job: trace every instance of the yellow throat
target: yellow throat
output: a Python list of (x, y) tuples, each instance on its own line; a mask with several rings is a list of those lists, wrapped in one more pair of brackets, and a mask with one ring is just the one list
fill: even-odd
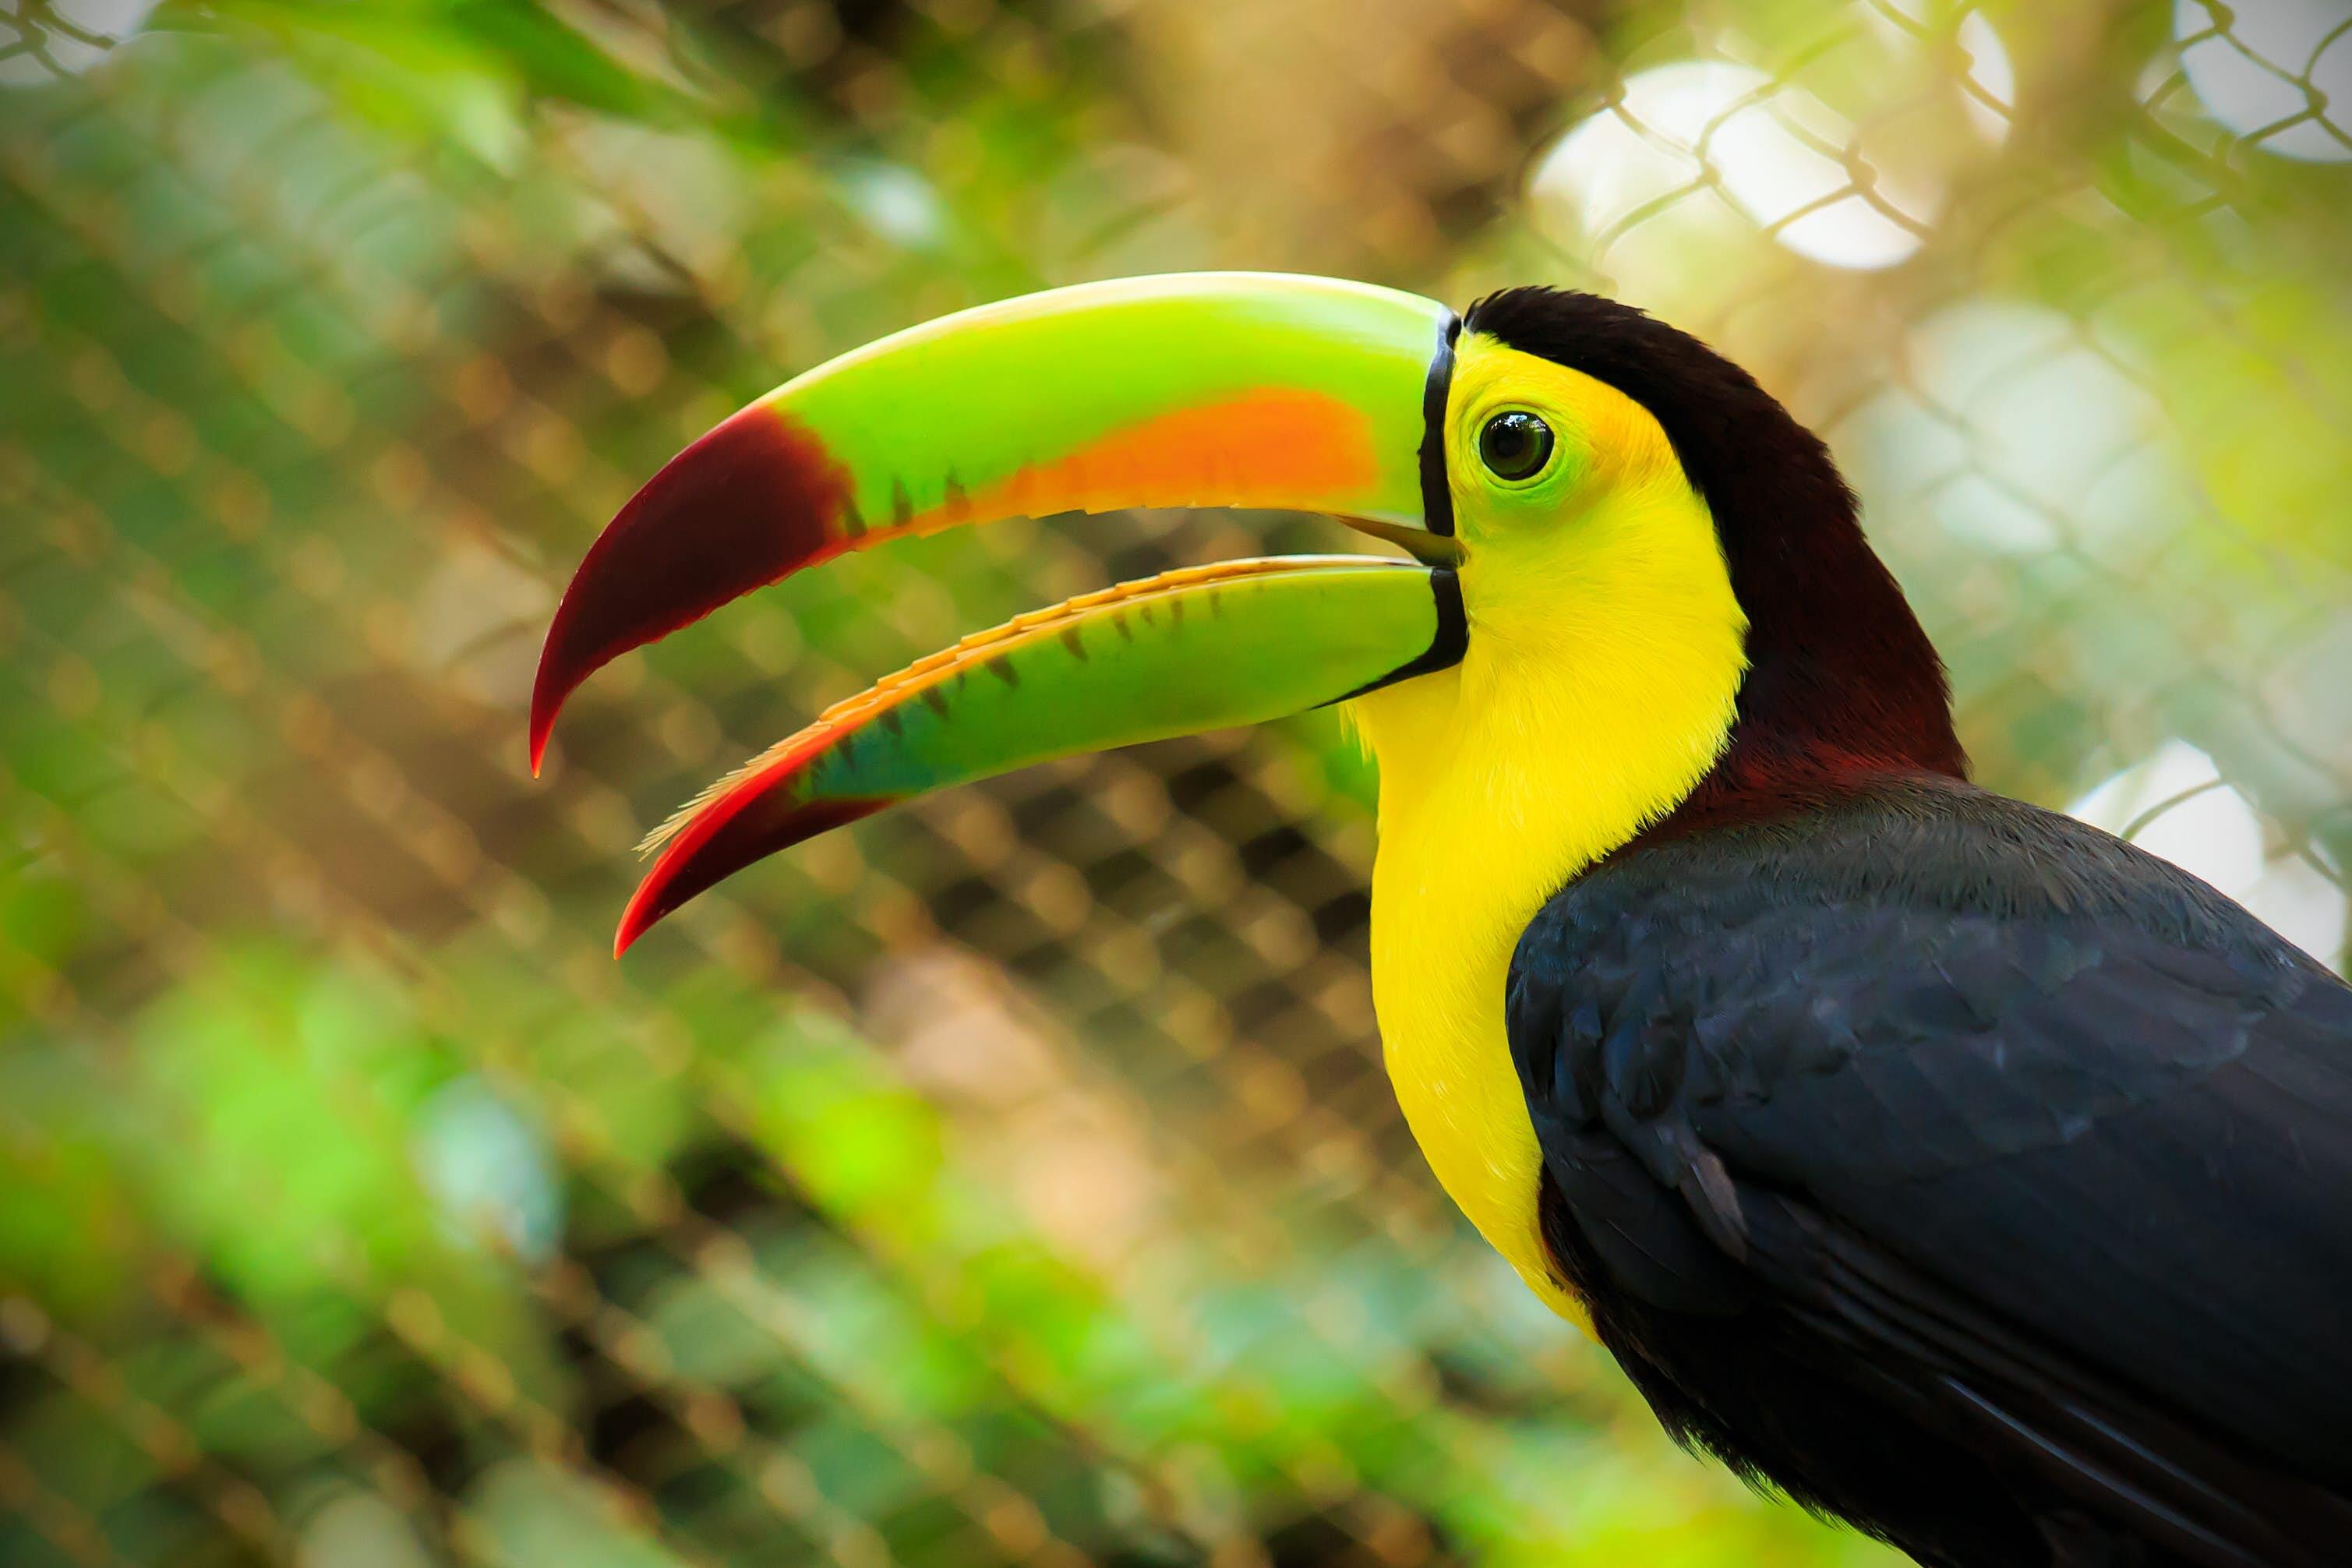
[[(1727, 740), (1744, 663), (1745, 626), (1710, 519), (1651, 416), (1602, 383), (1472, 334), (1461, 341), (1446, 416), (1449, 479), (1467, 560), (1461, 569), (1469, 644), (1458, 666), (1373, 692), (1349, 709), (1379, 761), (1380, 791), (1371, 918), (1372, 983), (1387, 1069), (1416, 1141), (1448, 1194), (1537, 1294), (1564, 1316), (1590, 1326), (1584, 1310), (1552, 1269), (1538, 1227), (1539, 1152), (1505, 1036), (1507, 965), (1521, 932), (1545, 901), (1583, 868), (1671, 810), (1711, 766)], [(1499, 407), (1533, 408), (1580, 449), (1574, 486), (1532, 525), (1518, 498), (1490, 495), (1467, 448), (1481, 423)]]

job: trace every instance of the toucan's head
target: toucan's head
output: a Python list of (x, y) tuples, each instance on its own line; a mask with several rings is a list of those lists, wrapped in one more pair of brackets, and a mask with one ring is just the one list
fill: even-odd
[(751, 860), (919, 793), (1055, 757), (1351, 702), (1381, 755), (1384, 818), (1394, 775), (1433, 811), (1548, 797), (1583, 827), (1569, 860), (1585, 860), (1659, 825), (1750, 810), (1873, 770), (1960, 771), (1939, 664), (1895, 586), (1862, 539), (1852, 500), (1822, 447), (1745, 374), (1695, 340), (1612, 300), (1535, 288), (1497, 293), (1460, 317), (1435, 302), (1383, 289), (1290, 275), (1195, 274), (1077, 286), (970, 310), (902, 332), (812, 370), (727, 420), (655, 476), (595, 542), (562, 601), (539, 667), (530, 732), (535, 770), (562, 702), (599, 665), (800, 570), (888, 538), (1014, 516), (1210, 504), (1328, 513), (1407, 552), (1228, 561), (1102, 590), (962, 640), (836, 707), (701, 796), (661, 835), (661, 851), (624, 919), (618, 944)]

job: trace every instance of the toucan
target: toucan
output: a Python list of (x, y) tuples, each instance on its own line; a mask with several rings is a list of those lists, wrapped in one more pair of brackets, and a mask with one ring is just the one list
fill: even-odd
[(1725, 356), (1637, 309), (1582, 291), (1513, 287), (1456, 312), (1409, 292), (1296, 275), (1203, 272), (1083, 284), (981, 307), (907, 330), (813, 369), (727, 419), (652, 477), (592, 545), (553, 616), (530, 702), (533, 771), (567, 695), (605, 661), (808, 567), (895, 538), (1009, 517), (1209, 505), (1330, 515), (1395, 552), (1245, 559), (1181, 568), (1018, 616), (877, 681), (713, 786), (662, 830), (615, 946), (750, 862), (914, 795), (1049, 759), (1338, 705), (1378, 763), (1370, 979), (1387, 1073), (1436, 1179), (1537, 1295), (1607, 1347), (1674, 1436), (1940, 1568), (2352, 1563), (2352, 989), (2196, 877), (2085, 824), (1971, 785), (1939, 656), (1859, 525), (1857, 502), (1822, 442)]

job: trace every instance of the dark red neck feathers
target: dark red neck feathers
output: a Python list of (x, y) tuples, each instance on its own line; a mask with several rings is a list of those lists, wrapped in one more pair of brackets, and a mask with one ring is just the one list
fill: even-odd
[(1655, 416), (1713, 516), (1737, 597), (1749, 619), (1749, 660), (1727, 752), (1678, 809), (1643, 837), (1672, 835), (1715, 823), (1771, 816), (1851, 790), (1871, 775), (1925, 773), (1965, 778), (1967, 761), (1952, 727), (1944, 667), (1893, 578), (1870, 548), (1859, 525), (1856, 502), (1824, 447), (1746, 373), (1696, 339), (1618, 302), (1571, 291), (1518, 288), (1486, 298), (1466, 312), (1465, 326), (1615, 386)]

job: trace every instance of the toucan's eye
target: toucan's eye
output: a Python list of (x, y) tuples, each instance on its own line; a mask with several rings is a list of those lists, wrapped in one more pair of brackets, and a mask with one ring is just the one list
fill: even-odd
[(1486, 468), (1498, 478), (1507, 480), (1526, 479), (1543, 470), (1556, 444), (1553, 432), (1539, 416), (1522, 411), (1507, 411), (1491, 417), (1480, 431), (1478, 441), (1480, 458)]

